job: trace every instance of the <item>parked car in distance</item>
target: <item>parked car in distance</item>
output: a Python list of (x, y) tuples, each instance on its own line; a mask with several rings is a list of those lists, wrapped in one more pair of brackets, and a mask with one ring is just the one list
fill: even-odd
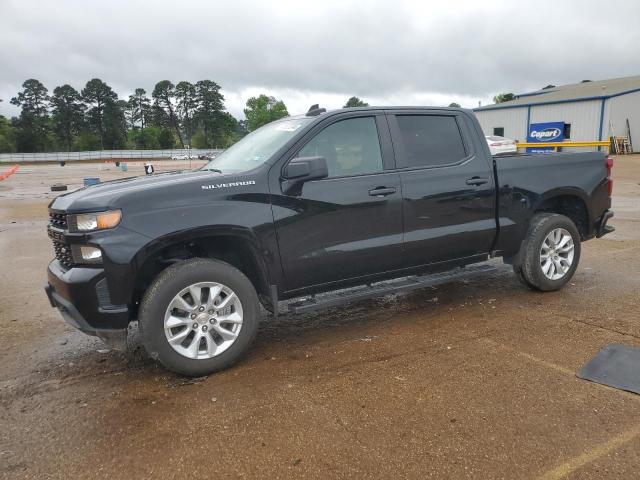
[(185, 160), (198, 159), (198, 156), (193, 154), (185, 154), (181, 155), (173, 155), (171, 158), (171, 160)]
[(491, 154), (495, 155), (507, 153), (517, 153), (517, 145), (514, 140), (499, 136), (485, 136), (490, 149)]
[(161, 173), (106, 182), (58, 196), (49, 206), (50, 223), (47, 229), (56, 254), (48, 269), (47, 296), (69, 324), (86, 333), (111, 341), (125, 342), (129, 323), (137, 319), (142, 342), (150, 357), (180, 374), (201, 376), (230, 366), (247, 351), (258, 330), (262, 307), (275, 315), (286, 308), (291, 313), (300, 313), (465, 278), (494, 271), (493, 265), (474, 265), (501, 256), (524, 286), (541, 291), (556, 291), (570, 281), (578, 267), (582, 242), (610, 233), (613, 160), (601, 152), (492, 155), (476, 118), (468, 109), (415, 107), (353, 108), (328, 112), (315, 106), (307, 114), (278, 120), (250, 133), (199, 170)]

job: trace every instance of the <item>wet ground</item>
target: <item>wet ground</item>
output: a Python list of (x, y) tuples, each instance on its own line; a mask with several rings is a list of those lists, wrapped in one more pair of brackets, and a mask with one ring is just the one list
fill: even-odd
[(132, 330), (127, 353), (112, 352), (99, 341), (72, 330), (49, 305), (42, 289), (52, 250), (45, 232), (50, 183), (64, 181), (79, 184), (86, 175), (106, 179), (142, 173), (142, 166), (130, 166), (127, 174), (105, 164), (23, 167), (0, 185), (0, 478), (123, 478), (513, 478), (572, 479), (637, 478), (640, 461), (640, 396), (576, 379), (575, 372), (604, 346), (616, 342), (640, 347), (640, 156), (616, 158), (613, 234), (584, 244), (581, 265), (570, 285), (560, 292), (541, 294), (522, 288), (506, 265), (490, 276), (310, 315), (265, 320), (250, 353), (237, 367), (209, 377), (189, 380), (168, 373), (145, 357)]

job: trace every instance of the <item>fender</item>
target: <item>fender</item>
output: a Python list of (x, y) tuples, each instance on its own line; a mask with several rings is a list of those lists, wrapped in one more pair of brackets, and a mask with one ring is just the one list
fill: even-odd
[[(515, 255), (518, 251), (527, 234), (530, 222), (536, 211), (540, 210), (546, 202), (559, 197), (568, 196), (580, 199), (586, 207), (588, 227), (592, 227), (594, 215), (589, 206), (591, 202), (588, 195), (583, 189), (569, 186), (554, 188), (541, 193), (529, 190), (514, 188), (510, 189), (509, 195), (502, 189), (502, 198), (499, 198), (499, 213), (500, 231), (497, 244), (497, 251), (508, 257)], [(505, 201), (506, 197), (510, 200)]]
[(256, 289), (260, 292), (268, 291), (268, 287), (273, 281), (273, 276), (267, 257), (273, 257), (261, 242), (253, 230), (249, 228), (237, 225), (209, 225), (169, 233), (149, 242), (136, 253), (132, 261), (133, 272), (136, 277), (140, 275), (148, 261), (153, 259), (161, 252), (169, 247), (182, 244), (187, 245), (197, 244), (211, 246), (212, 257), (215, 258), (216, 247), (215, 243), (216, 239), (226, 242), (234, 242), (245, 247), (251, 262), (255, 266), (260, 285), (256, 285)]

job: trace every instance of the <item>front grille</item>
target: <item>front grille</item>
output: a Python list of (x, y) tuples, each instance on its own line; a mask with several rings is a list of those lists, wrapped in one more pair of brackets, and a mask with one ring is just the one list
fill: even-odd
[(63, 230), (67, 230), (68, 226), (67, 219), (67, 213), (56, 213), (49, 211), (50, 221), (50, 225), (55, 228)]
[(73, 257), (70, 245), (65, 244), (56, 240), (53, 240), (53, 245), (56, 259), (58, 259), (62, 265), (68, 268), (72, 268), (74, 265)]
[(64, 237), (63, 233), (57, 231), (61, 230), (65, 232), (68, 231), (68, 221), (67, 214), (53, 211), (49, 211), (50, 225), (49, 235), (52, 239), (55, 256), (55, 258), (59, 260), (62, 266), (68, 269), (73, 267), (74, 264), (71, 246), (61, 241)]

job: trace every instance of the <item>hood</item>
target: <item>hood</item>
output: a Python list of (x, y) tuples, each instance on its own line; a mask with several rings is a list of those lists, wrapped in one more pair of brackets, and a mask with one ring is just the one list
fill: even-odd
[(105, 210), (114, 207), (120, 207), (122, 202), (142, 195), (147, 196), (153, 196), (187, 186), (192, 183), (201, 184), (217, 182), (223, 179), (228, 180), (233, 174), (222, 174), (208, 170), (198, 170), (194, 171), (176, 171), (144, 176), (118, 179), (83, 188), (57, 196), (50, 204), (49, 208), (71, 212), (81, 212)]

